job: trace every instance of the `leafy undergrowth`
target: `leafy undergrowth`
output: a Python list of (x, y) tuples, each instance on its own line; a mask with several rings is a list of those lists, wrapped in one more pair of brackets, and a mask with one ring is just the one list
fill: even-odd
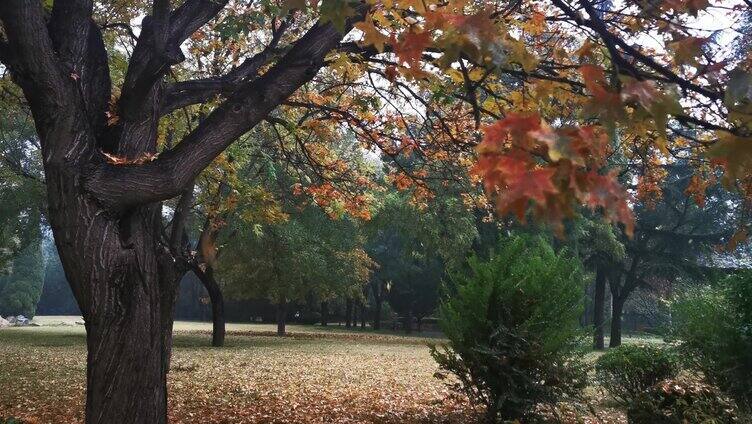
[[(172, 423), (236, 423), (473, 423), (479, 415), (465, 400), (455, 396), (433, 375), (437, 370), (423, 339), (365, 334), (293, 332), (290, 337), (280, 338), (266, 335), (266, 331), (230, 330), (225, 348), (217, 349), (208, 347), (209, 339), (203, 332), (178, 328), (169, 381), (169, 412)], [(85, 397), (85, 341), (82, 327), (40, 327), (2, 330), (0, 338), (0, 416), (14, 416), (31, 423), (82, 423)]]

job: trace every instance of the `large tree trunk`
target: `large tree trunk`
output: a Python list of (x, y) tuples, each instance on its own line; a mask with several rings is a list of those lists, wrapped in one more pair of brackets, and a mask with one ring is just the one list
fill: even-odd
[(276, 309), (277, 333), (278, 336), (286, 336), (286, 327), (287, 309), (288, 303), (284, 300), (277, 302)]
[(226, 325), (224, 309), (224, 301), (221, 289), (214, 276), (214, 268), (208, 265), (205, 271), (193, 269), (208, 292), (211, 304), (213, 329), (212, 334), (212, 346), (217, 347), (223, 347), (226, 333)]
[(606, 273), (599, 265), (596, 271), (596, 276), (595, 285), (593, 318), (594, 330), (594, 340), (593, 345), (595, 350), (601, 350), (605, 348), (604, 340), (605, 312)]
[(611, 329), (609, 347), (617, 347), (621, 345), (622, 341), (622, 316), (625, 299), (620, 296), (614, 296), (612, 300), (612, 308), (613, 306), (611, 325)]
[(79, 194), (75, 180), (53, 168), (47, 167), (50, 222), (64, 269), (85, 320), (87, 335), (87, 381), (86, 424), (135, 423), (166, 423), (167, 401), (166, 377), (169, 367), (172, 338), (173, 314), (179, 279), (182, 275), (160, 242), (161, 206), (157, 204), (136, 208), (123, 216), (113, 216), (105, 212), (93, 201)]

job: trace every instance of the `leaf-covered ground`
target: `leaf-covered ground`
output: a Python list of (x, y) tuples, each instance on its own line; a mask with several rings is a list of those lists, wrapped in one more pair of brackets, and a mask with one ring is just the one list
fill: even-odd
[[(313, 327), (288, 326), (291, 336), (282, 338), (271, 335), (272, 327), (263, 325), (230, 325), (226, 348), (210, 348), (209, 325), (178, 322), (172, 366), (169, 376), (169, 409), (172, 423), (376, 423), (471, 422), (476, 415), (467, 403), (454, 396), (433, 375), (437, 368), (427, 349), (428, 339), (366, 333), (347, 333), (334, 330), (314, 331)], [(85, 342), (83, 326), (44, 327), (0, 329), (0, 416), (14, 416), (32, 423), (82, 423), (85, 397)]]
[[(352, 331), (331, 327), (287, 326), (290, 336), (282, 338), (273, 335), (274, 327), (260, 324), (229, 324), (226, 347), (210, 348), (210, 324), (178, 322), (176, 326), (175, 346), (169, 381), (169, 413), (171, 423), (476, 423), (481, 414), (434, 377), (437, 367), (426, 346), (437, 339)], [(8, 328), (0, 330), (0, 417), (14, 416), (30, 423), (82, 423), (85, 395), (85, 338), (83, 326), (53, 326), (58, 322), (72, 319), (42, 318), (43, 327)], [(599, 419), (586, 419), (585, 422), (624, 423), (623, 415), (608, 407), (597, 390), (591, 390), (591, 399), (598, 404)], [(562, 417), (562, 423), (579, 422)]]

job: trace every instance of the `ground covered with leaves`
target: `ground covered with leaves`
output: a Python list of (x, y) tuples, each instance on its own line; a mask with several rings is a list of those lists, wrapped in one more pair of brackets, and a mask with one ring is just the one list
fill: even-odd
[[(282, 338), (271, 335), (272, 326), (256, 325), (229, 325), (226, 348), (210, 348), (209, 325), (178, 323), (169, 382), (169, 411), (171, 422), (234, 423), (378, 423), (471, 422), (477, 415), (465, 401), (453, 395), (442, 382), (432, 376), (438, 370), (426, 346), (432, 339), (330, 330), (316, 331), (311, 327), (288, 326), (290, 336)], [(72, 326), (11, 328), (0, 331), (0, 417), (14, 416), (30, 423), (82, 423), (85, 398), (85, 338), (83, 326)]]
[[(339, 327), (288, 326), (289, 337), (276, 337), (272, 326), (257, 324), (230, 324), (225, 348), (210, 348), (210, 324), (179, 322), (176, 326), (175, 346), (168, 382), (170, 423), (475, 423), (480, 422), (481, 412), (447, 387), (448, 381), (435, 378), (438, 367), (430, 355), (428, 344), (442, 341), (434, 337), (416, 337), (345, 330)], [(44, 326), (2, 329), (0, 336), (0, 417), (16, 417), (27, 423), (82, 423), (85, 399), (85, 333), (82, 325), (73, 325), (74, 319), (49, 317), (40, 319)], [(594, 388), (588, 390), (591, 406), (596, 405), (598, 418), (569, 415), (564, 411), (555, 422), (624, 423), (623, 414), (608, 405), (601, 392)], [(586, 411), (593, 408), (580, 404), (577, 409)]]

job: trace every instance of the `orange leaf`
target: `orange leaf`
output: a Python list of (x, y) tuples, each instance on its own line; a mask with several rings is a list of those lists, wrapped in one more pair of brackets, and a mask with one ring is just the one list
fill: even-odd
[(410, 31), (410, 32), (405, 33), (400, 41), (394, 45), (394, 49), (401, 63), (406, 63), (414, 68), (418, 68), (420, 59), (424, 51), (431, 41), (430, 33), (426, 32), (420, 32), (418, 33)]

